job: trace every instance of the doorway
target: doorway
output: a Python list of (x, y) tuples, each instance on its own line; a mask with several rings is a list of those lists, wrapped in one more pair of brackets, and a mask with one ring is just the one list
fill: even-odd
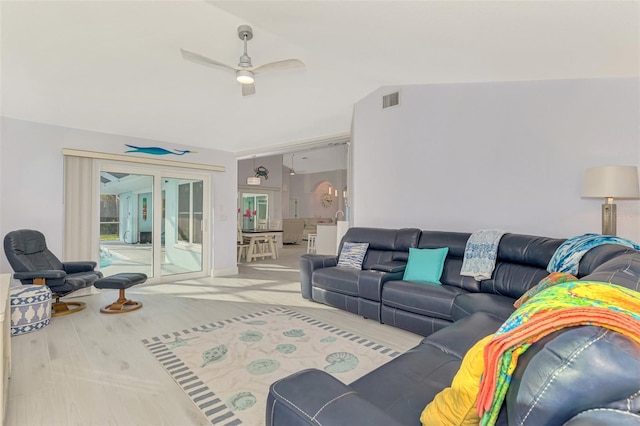
[(146, 274), (150, 281), (161, 281), (178, 276), (182, 279), (207, 276), (209, 254), (208, 237), (205, 226), (209, 219), (208, 211), (209, 176), (202, 174), (111, 164), (103, 164), (100, 169), (100, 233), (99, 246), (101, 271), (107, 276), (122, 272), (138, 272)]
[(242, 217), (241, 229), (259, 229), (268, 227), (269, 215), (269, 198), (267, 194), (262, 194), (242, 193), (242, 205), (241, 209)]

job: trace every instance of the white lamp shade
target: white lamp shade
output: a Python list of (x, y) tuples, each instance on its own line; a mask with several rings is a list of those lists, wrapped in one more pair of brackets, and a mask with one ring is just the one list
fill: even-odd
[(634, 199), (640, 198), (640, 189), (638, 177), (638, 171), (636, 166), (606, 166), (602, 167), (595, 167), (586, 169), (583, 184), (583, 197), (603, 198)]

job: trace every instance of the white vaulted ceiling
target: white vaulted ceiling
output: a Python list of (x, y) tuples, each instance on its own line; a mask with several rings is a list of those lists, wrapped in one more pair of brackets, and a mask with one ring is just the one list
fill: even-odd
[[(1, 107), (3, 116), (63, 126), (224, 150), (244, 154), (269, 147), (349, 133), (353, 104), (382, 85), (638, 76), (639, 50), (639, 9), (636, 1), (173, 1), (1, 1)], [(243, 48), (235, 30), (242, 24), (250, 24), (255, 32), (248, 49), (255, 65), (287, 58), (299, 58), (307, 65), (304, 71), (257, 75), (255, 96), (243, 97), (233, 74), (184, 61), (178, 49), (185, 48), (235, 66)]]

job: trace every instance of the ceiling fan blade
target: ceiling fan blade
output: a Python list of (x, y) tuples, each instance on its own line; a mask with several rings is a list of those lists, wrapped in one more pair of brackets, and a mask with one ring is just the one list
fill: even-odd
[(306, 67), (304, 63), (298, 59), (288, 59), (284, 60), (268, 63), (255, 68), (252, 71), (255, 73), (259, 73), (277, 71), (285, 71), (297, 69)]
[(226, 70), (236, 71), (237, 68), (228, 65), (214, 60), (205, 56), (192, 52), (186, 50), (181, 48), (180, 50), (182, 55), (184, 59), (203, 65)]
[(255, 84), (242, 84), (242, 96), (246, 96), (255, 94)]

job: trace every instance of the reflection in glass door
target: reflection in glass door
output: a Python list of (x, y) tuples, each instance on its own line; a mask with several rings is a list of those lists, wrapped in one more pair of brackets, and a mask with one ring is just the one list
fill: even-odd
[(137, 272), (147, 274), (148, 277), (153, 277), (153, 183), (153, 175), (135, 174), (112, 170), (102, 170), (100, 176), (100, 270), (107, 276), (122, 272)]
[(203, 181), (196, 179), (184, 179), (163, 177), (162, 182), (162, 223), (161, 244), (162, 248), (161, 265), (161, 275), (166, 275), (202, 271), (203, 225)]
[(268, 195), (264, 194), (250, 194), (246, 193), (242, 195), (242, 229), (256, 229), (267, 228), (268, 220)]

